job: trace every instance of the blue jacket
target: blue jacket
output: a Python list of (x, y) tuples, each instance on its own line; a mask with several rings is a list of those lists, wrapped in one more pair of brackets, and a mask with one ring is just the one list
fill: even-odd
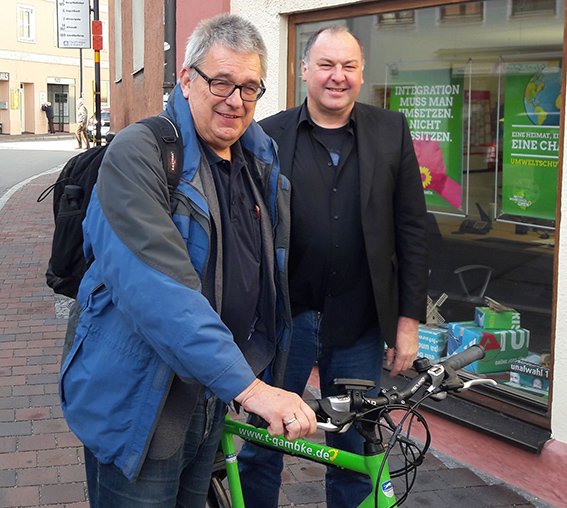
[[(249, 171), (261, 209), (263, 286), (261, 292), (258, 323), (242, 352), (236, 345), (229, 331), (201, 292), (201, 281), (208, 262), (211, 218), (219, 212), (210, 167), (200, 150), (188, 104), (177, 86), (166, 111), (181, 132), (184, 146), (184, 159), (181, 181), (173, 195), (171, 206), (157, 142), (146, 126), (135, 123), (119, 133), (106, 152), (83, 224), (85, 255), (95, 257), (81, 284), (78, 296), (82, 311), (73, 346), (62, 367), (60, 393), (64, 415), (71, 429), (102, 463), (114, 463), (129, 480), (136, 478), (144, 459), (174, 375), (184, 380), (195, 380), (227, 403), (241, 392), (261, 373), (277, 384), (283, 375), (290, 321), (286, 277), (289, 230), (289, 183), (279, 172), (275, 143), (253, 122), (240, 140), (242, 147), (253, 155), (256, 165)], [(220, 254), (216, 260), (214, 288), (218, 310), (222, 304), (222, 260)], [(218, 252), (223, 253), (218, 235)]]

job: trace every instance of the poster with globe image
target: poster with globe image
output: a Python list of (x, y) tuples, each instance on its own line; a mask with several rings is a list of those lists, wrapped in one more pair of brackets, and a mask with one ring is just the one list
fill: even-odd
[(521, 217), (554, 220), (555, 216), (557, 193), (560, 103), (561, 99), (561, 69), (558, 63), (538, 62), (506, 64), (504, 113), (503, 120), (502, 213)]

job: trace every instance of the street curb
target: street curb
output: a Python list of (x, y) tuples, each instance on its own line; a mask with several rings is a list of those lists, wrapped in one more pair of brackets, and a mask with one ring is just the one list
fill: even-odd
[(57, 172), (62, 170), (64, 163), (38, 174), (33, 176), (27, 179), (20, 182), (9, 189), (0, 197), (0, 211), (4, 207), (13, 194), (19, 190), (30, 182), (40, 177), (53, 173)]

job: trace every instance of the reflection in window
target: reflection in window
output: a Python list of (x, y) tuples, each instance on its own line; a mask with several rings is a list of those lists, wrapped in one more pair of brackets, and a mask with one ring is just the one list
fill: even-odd
[(474, 2), (470, 3), (440, 7), (440, 21), (444, 22), (459, 21), (481, 21), (483, 18), (483, 2)]
[(404, 11), (400, 11), (388, 13), (378, 14), (378, 26), (386, 26), (409, 25), (415, 23), (415, 10), (408, 10)]
[(34, 42), (35, 38), (35, 13), (33, 7), (18, 6), (18, 40), (22, 42)]
[(556, 0), (512, 0), (512, 16), (521, 16), (533, 14), (555, 14), (556, 4)]
[[(510, 339), (515, 333), (506, 323), (502, 349), (517, 356), (506, 367), (491, 365), (491, 373), (481, 374), (497, 381), (503, 401), (514, 399), (505, 412), (523, 417), (518, 408), (523, 400), (542, 414), (546, 414), (549, 393), (546, 385), (526, 384), (514, 370), (527, 362), (548, 374), (554, 304), (555, 211), (558, 180), (556, 169), (557, 153), (550, 153), (560, 136), (556, 125), (546, 125), (544, 121), (561, 116), (560, 91), (564, 75), (559, 59), (550, 62), (549, 47), (562, 47), (564, 0), (555, 0), (557, 15), (541, 14), (541, 1), (493, 0), (482, 2), (454, 2), (415, 10), (415, 17), (405, 11), (357, 16), (340, 20), (354, 31), (364, 45), (366, 56), (365, 80), (358, 100), (403, 112), (407, 119), (418, 158), (427, 204), (430, 265), (429, 295), (434, 303), (444, 295), (448, 297), (439, 313), (448, 323), (472, 322), (481, 294), (520, 313), (520, 327), (529, 331), (529, 342), (515, 334), (517, 349)], [(303, 47), (306, 38), (325, 22), (320, 20), (297, 24), (296, 51)], [(296, 73), (296, 106), (304, 99), (306, 85)], [(538, 150), (521, 152), (519, 147), (535, 145)], [(404, 31), (404, 26), (414, 32), (410, 38)], [(414, 24), (402, 24), (404, 18), (412, 20)], [(541, 161), (533, 171), (531, 161)], [(509, 63), (501, 55), (514, 56)], [(528, 154), (523, 159), (511, 153)], [(522, 19), (510, 18), (513, 12)]]

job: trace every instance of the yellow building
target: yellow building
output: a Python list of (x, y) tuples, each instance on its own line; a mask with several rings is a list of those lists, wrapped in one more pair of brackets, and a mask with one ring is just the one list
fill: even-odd
[[(94, 114), (94, 86), (95, 74), (93, 49), (82, 49), (63, 47), (67, 44), (75, 45), (69, 38), (71, 27), (69, 15), (62, 12), (66, 5), (66, 0), (27, 0), (23, 2), (16, 0), (3, 0), (0, 22), (0, 133), (14, 135), (24, 133), (46, 133), (48, 129), (47, 117), (40, 107), (46, 102), (51, 102), (54, 112), (54, 127), (57, 132), (73, 132), (76, 120), (76, 101), (82, 93), (89, 115)], [(99, 16), (103, 24), (103, 49), (100, 53), (101, 102), (103, 107), (109, 107), (107, 23), (108, 0), (99, 0)], [(84, 0), (83, 11), (79, 13), (80, 1), (67, 6), (77, 9), (77, 26), (88, 29), (85, 38), (87, 45), (91, 45), (89, 12), (92, 19), (88, 0)]]

